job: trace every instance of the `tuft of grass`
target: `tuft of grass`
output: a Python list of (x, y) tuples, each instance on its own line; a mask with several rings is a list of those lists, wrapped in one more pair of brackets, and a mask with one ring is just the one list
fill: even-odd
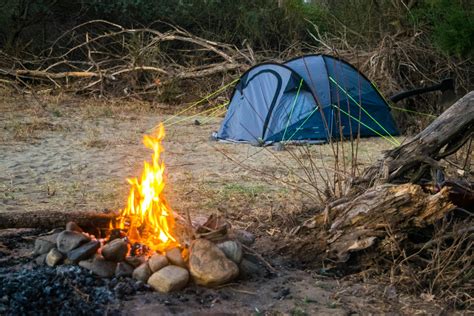
[(290, 311), (290, 315), (295, 316), (304, 316), (309, 314), (305, 311), (305, 310), (300, 307), (295, 307)]
[(45, 131), (59, 131), (63, 129), (61, 125), (51, 123), (45, 120), (38, 119), (34, 119), (30, 122), (27, 122), (19, 120), (15, 120), (5, 126), (5, 129), (11, 132), (14, 140), (19, 141), (33, 141), (39, 138), (38, 132)]
[(220, 193), (221, 197), (226, 199), (239, 198), (253, 199), (257, 197), (268, 190), (262, 185), (246, 185), (238, 183), (225, 184)]
[(97, 129), (91, 129), (87, 131), (87, 137), (85, 141), (83, 141), (83, 145), (86, 147), (91, 148), (104, 148), (108, 146), (109, 142), (105, 140), (100, 137), (100, 131)]

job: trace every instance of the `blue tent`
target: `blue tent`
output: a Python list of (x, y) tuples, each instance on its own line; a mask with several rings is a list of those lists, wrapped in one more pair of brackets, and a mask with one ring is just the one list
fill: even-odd
[(219, 130), (215, 135), (215, 139), (265, 145), (277, 142), (305, 142), (309, 143), (326, 142), (331, 138), (337, 139), (360, 136), (381, 136), (391, 138), (399, 134), (387, 103), (370, 81), (354, 67), (341, 59), (325, 55), (307, 55), (290, 60), (284, 64), (272, 63), (264, 63), (253, 67), (242, 75), (233, 92), (226, 115)]

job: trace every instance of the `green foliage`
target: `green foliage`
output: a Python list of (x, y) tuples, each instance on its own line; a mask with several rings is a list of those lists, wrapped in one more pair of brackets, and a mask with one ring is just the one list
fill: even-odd
[(412, 3), (412, 8), (400, 1), (362, 0), (329, 1), (273, 0), (236, 1), (232, 0), (93, 0), (84, 1), (62, 0), (10, 0), (0, 5), (0, 46), (13, 51), (22, 51), (27, 45), (29, 50), (38, 51), (45, 48), (58, 37), (60, 33), (82, 22), (94, 19), (103, 19), (118, 23), (128, 27), (149, 26), (160, 29), (169, 29), (165, 24), (156, 21), (173, 23), (199, 36), (238, 45), (247, 42), (256, 50), (283, 50), (296, 41), (308, 41), (314, 43), (309, 36), (308, 30), (317, 25), (320, 32), (342, 37), (350, 43), (374, 45), (387, 35), (400, 34), (412, 34), (420, 29), (429, 33), (430, 37), (436, 46), (449, 55), (472, 56), (474, 48), (474, 18), (472, 0), (419, 0)]
[(248, 41), (257, 48), (266, 48), (277, 49), (283, 45), (287, 45), (296, 39), (305, 39), (308, 20), (317, 24), (324, 24), (324, 16), (323, 11), (319, 6), (305, 4), (300, 0), (287, 0), (282, 7), (278, 7), (278, 2), (273, 0), (236, 1), (230, 0), (183, 0), (179, 1), (161, 0), (148, 1), (142, 0), (122, 0), (113, 2), (100, 0), (92, 0), (94, 12), (98, 16), (104, 16), (119, 23), (129, 24), (134, 21), (138, 21), (142, 24), (149, 24), (159, 20), (169, 22), (184, 28), (194, 34), (230, 43), (240, 44), (244, 41)]
[(432, 37), (434, 42), (441, 50), (450, 55), (467, 56), (474, 56), (474, 14), (473, 5), (465, 1), (437, 0), (427, 0), (414, 11), (414, 15), (415, 23), (419, 25), (425, 24), (432, 29)]
[(0, 38), (0, 43), (28, 42), (27, 37), (33, 33), (37, 35), (47, 31), (45, 42), (36, 37), (34, 40), (47, 46), (47, 42), (51, 42), (59, 34), (48, 31), (66, 15), (69, 19), (71, 24), (75, 24), (94, 19), (104, 19), (130, 27), (153, 25), (156, 29), (164, 26), (156, 21), (168, 22), (181, 27), (196, 35), (224, 42), (240, 45), (245, 41), (249, 42), (255, 49), (274, 49), (278, 50), (286, 47), (296, 40), (304, 40), (308, 39), (307, 29), (310, 22), (318, 25), (323, 32), (327, 26), (325, 10), (318, 5), (306, 4), (301, 0), (285, 0), (280, 8), (276, 0), (237, 1), (231, 0), (120, 0), (116, 1), (98, 0), (90, 0), (79, 4), (71, 0), (37, 0), (14, 0), (7, 3), (0, 14), (0, 22), (5, 26)]
[(16, 53), (26, 50), (35, 52), (44, 48), (49, 42), (53, 41), (63, 32), (68, 28), (76, 25), (82, 18), (87, 19), (87, 5), (81, 1), (67, 0), (5, 0), (0, 2), (0, 48)]

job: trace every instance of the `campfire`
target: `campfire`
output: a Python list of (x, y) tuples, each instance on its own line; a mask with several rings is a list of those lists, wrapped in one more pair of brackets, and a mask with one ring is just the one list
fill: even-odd
[[(246, 277), (261, 271), (258, 261), (248, 259), (257, 257), (244, 253), (254, 241), (253, 235), (245, 231), (232, 229), (229, 223), (216, 216), (211, 216), (206, 222), (199, 225), (192, 223), (190, 219), (186, 222), (179, 223), (175, 222), (176, 215), (166, 201), (163, 190), (165, 186), (165, 165), (161, 157), (163, 150), (162, 142), (165, 136), (164, 126), (160, 124), (156, 132), (151, 135), (144, 135), (143, 144), (153, 151), (151, 161), (145, 161), (141, 177), (128, 179), (130, 187), (127, 204), (111, 222), (103, 237), (84, 231), (82, 227), (73, 222), (68, 223), (65, 230), (36, 238), (34, 253), (37, 264), (46, 264), (52, 267), (62, 264), (76, 264), (103, 278), (127, 278), (131, 277), (148, 285), (155, 290), (165, 293), (182, 289), (190, 282), (206, 286), (217, 286), (231, 281), (238, 277)], [(186, 236), (178, 236), (178, 231), (187, 231)], [(187, 229), (176, 229), (179, 225)]]
[(144, 145), (148, 148), (153, 150), (152, 160), (151, 163), (145, 161), (141, 177), (139, 178), (127, 179), (131, 186), (127, 206), (120, 213), (120, 215), (112, 226), (112, 232), (115, 228), (126, 232), (126, 236), (130, 242), (141, 245), (145, 245), (148, 249), (159, 252), (163, 252), (173, 247), (179, 246), (175, 237), (173, 237), (174, 220), (172, 212), (165, 199), (163, 192), (165, 185), (164, 173), (165, 167), (164, 163), (161, 159), (161, 155), (163, 148), (161, 143), (165, 135), (163, 124), (160, 124), (157, 132), (152, 135), (145, 135), (143, 141)]

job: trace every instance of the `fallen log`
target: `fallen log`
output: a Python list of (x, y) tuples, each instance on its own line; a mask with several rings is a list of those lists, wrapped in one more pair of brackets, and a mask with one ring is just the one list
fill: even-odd
[(0, 212), (0, 229), (15, 228), (29, 228), (50, 229), (65, 226), (67, 222), (72, 221), (76, 222), (80, 226), (84, 228), (91, 228), (104, 229), (109, 228), (110, 221), (118, 215), (112, 212), (108, 213), (91, 212), (91, 211), (86, 212), (74, 211), (76, 212), (56, 211), (9, 211), (7, 212)]
[(378, 241), (378, 250), (386, 253), (394, 249), (385, 249), (389, 238), (388, 231), (392, 235), (397, 236), (397, 240), (402, 243), (409, 231), (431, 225), (443, 218), (446, 214), (457, 207), (449, 200), (449, 188), (445, 187), (437, 193), (433, 195), (424, 191), (420, 185), (407, 183), (400, 185), (384, 184), (373, 187), (351, 200), (341, 200), (328, 204), (324, 212), (306, 222), (304, 226), (308, 228), (318, 228), (325, 227), (325, 229), (320, 229), (317, 238), (325, 241), (324, 253), (326, 258), (338, 262), (347, 262), (351, 253), (361, 251), (373, 246)]
[(369, 249), (372, 254), (383, 257), (383, 254), (394, 256), (409, 250), (395, 248), (402, 244), (412, 249), (417, 241), (409, 240), (409, 234), (425, 231), (423, 239), (430, 239), (434, 227), (445, 218), (453, 218), (453, 211), (461, 205), (463, 214), (462, 220), (466, 220), (464, 230), (471, 231), (473, 215), (469, 207), (465, 208), (473, 198), (474, 192), (472, 185), (461, 186), (454, 182), (444, 181), (439, 189), (438, 182), (430, 187), (421, 185), (420, 179), (442, 170), (440, 160), (456, 152), (474, 134), (474, 91), (469, 93), (447, 110), (425, 129), (408, 142), (383, 154), (382, 158), (362, 172), (362, 176), (356, 179), (348, 195), (327, 204), (323, 212), (306, 221), (302, 226), (313, 230), (313, 240), (317, 241), (317, 249), (313, 249), (318, 257), (333, 263), (345, 263), (354, 254), (367, 254)]
[(474, 132), (474, 91), (471, 91), (449, 108), (443, 113), (425, 129), (408, 142), (394, 149), (387, 151), (376, 163), (369, 167), (363, 172), (362, 176), (354, 181), (354, 184), (363, 186), (367, 188), (377, 183), (403, 183), (407, 182), (416, 183), (429, 171), (433, 172), (442, 169), (438, 162), (442, 159), (454, 153), (472, 137)]

